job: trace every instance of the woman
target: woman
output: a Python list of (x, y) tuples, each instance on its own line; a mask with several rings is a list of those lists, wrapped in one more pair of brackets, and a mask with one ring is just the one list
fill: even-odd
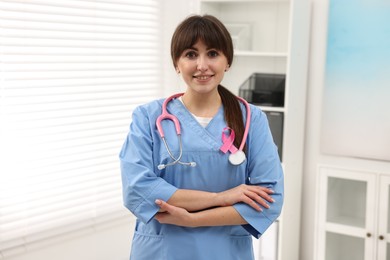
[[(228, 71), (233, 61), (233, 47), (231, 37), (223, 24), (213, 16), (208, 15), (202, 16), (195, 15), (187, 18), (175, 30), (171, 44), (171, 55), (175, 69), (182, 77), (187, 86), (186, 92), (167, 103), (167, 111), (178, 118), (181, 128), (181, 145), (177, 136), (173, 122), (169, 120), (162, 120), (161, 127), (165, 133), (166, 147), (156, 127), (156, 121), (162, 112), (163, 99), (140, 106), (134, 110), (130, 131), (120, 153), (124, 201), (125, 205), (137, 218), (130, 259), (138, 260), (151, 259), (166, 260), (197, 260), (204, 259), (223, 260), (236, 259), (245, 260), (254, 259), (251, 236), (260, 237), (279, 215), (283, 202), (283, 174), (276, 147), (273, 141), (265, 114), (257, 107), (250, 105), (250, 126), (245, 148), (246, 160), (238, 165), (232, 165), (228, 159), (230, 153), (239, 147), (244, 136), (247, 115), (246, 108), (235, 96), (220, 84), (226, 71)], [(235, 135), (231, 151), (221, 151), (221, 147)]]

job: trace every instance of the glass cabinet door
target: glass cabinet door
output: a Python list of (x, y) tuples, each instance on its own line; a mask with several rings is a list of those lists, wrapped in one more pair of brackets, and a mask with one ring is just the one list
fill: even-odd
[(361, 228), (365, 228), (366, 220), (367, 191), (367, 182), (365, 181), (347, 179), (339, 177), (332, 177), (328, 176), (327, 203), (327, 209), (326, 220), (328, 223), (332, 223), (356, 227)]
[(327, 202), (326, 223), (327, 223), (325, 260), (344, 260), (349, 259), (358, 260), (372, 259), (373, 254), (371, 236), (367, 238), (367, 233), (371, 233), (374, 231), (367, 228), (370, 224), (367, 220), (372, 218), (372, 212), (368, 212), (368, 207), (370, 207), (373, 201), (371, 200), (370, 185), (375, 183), (367, 180), (357, 179), (349, 179), (334, 175), (328, 177)]
[(380, 178), (379, 211), (379, 221), (377, 237), (378, 249), (378, 259), (390, 260), (390, 176), (381, 176)]
[(346, 235), (329, 232), (326, 232), (326, 245), (325, 260), (365, 260), (365, 239), (353, 236)]
[(375, 211), (376, 203), (376, 174), (351, 170), (324, 167), (320, 169), (321, 173), (321, 185), (323, 185), (320, 206), (320, 226), (324, 232), (319, 239), (324, 247), (318, 250), (320, 260), (372, 260), (376, 256), (374, 251), (375, 245), (374, 240), (376, 215)]

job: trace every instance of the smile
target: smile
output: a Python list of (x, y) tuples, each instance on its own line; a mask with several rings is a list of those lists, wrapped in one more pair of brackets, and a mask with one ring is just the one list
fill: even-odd
[(193, 76), (199, 80), (206, 80), (212, 77), (214, 75), (203, 75), (199, 76)]

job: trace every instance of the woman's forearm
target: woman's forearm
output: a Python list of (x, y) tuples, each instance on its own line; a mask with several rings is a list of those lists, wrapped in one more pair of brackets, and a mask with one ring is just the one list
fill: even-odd
[(194, 190), (179, 189), (175, 192), (167, 202), (172, 205), (183, 208), (190, 212), (202, 210), (214, 207), (219, 206), (220, 203), (218, 199), (218, 194), (210, 192)]
[(191, 227), (214, 226), (238, 225), (247, 224), (247, 223), (235, 209), (235, 208), (231, 206), (223, 207), (218, 207), (201, 211), (189, 213), (186, 209), (175, 206), (161, 200), (156, 200), (156, 204), (161, 208), (161, 212), (156, 214), (155, 217), (156, 220), (163, 224), (169, 224), (181, 226)]
[(201, 211), (194, 213), (192, 213), (194, 222), (193, 226), (197, 227), (208, 226), (214, 226), (237, 225), (242, 225), (248, 223), (242, 217), (235, 209), (235, 208), (231, 206), (225, 207), (219, 207), (211, 209)]
[(261, 211), (261, 207), (269, 208), (268, 202), (272, 203), (274, 201), (271, 196), (273, 191), (264, 187), (253, 185), (245, 185), (243, 184), (228, 190), (217, 193), (195, 190), (178, 189), (167, 202), (172, 205), (185, 209), (190, 212), (193, 212), (207, 209), (217, 207), (231, 206), (237, 203), (242, 202), (247, 204), (259, 211)]

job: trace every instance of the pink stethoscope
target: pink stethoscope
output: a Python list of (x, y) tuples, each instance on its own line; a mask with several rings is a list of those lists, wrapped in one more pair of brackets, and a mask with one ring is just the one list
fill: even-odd
[[(183, 153), (181, 137), (181, 132), (180, 123), (176, 116), (175, 116), (167, 112), (167, 104), (172, 100), (183, 95), (185, 93), (178, 93), (169, 97), (163, 102), (161, 115), (157, 118), (156, 123), (157, 129), (160, 136), (166, 148), (169, 155), (173, 161), (166, 164), (162, 164), (158, 165), (158, 169), (161, 170), (167, 167), (172, 165), (179, 164), (194, 167), (196, 166), (196, 162), (182, 162), (181, 159)], [(223, 144), (219, 149), (224, 153), (230, 152), (229, 158), (229, 162), (233, 165), (239, 165), (243, 163), (246, 159), (246, 155), (243, 151), (249, 131), (251, 114), (249, 105), (246, 100), (240, 97), (236, 98), (245, 105), (247, 114), (246, 119), (245, 128), (242, 141), (238, 150), (233, 143), (234, 142), (235, 134), (233, 130), (228, 127), (224, 128), (222, 134), (222, 138)], [(167, 144), (161, 122), (167, 119), (171, 120), (174, 124), (176, 133), (178, 137), (179, 143), (179, 156), (175, 157), (172, 153)], [(226, 132), (230, 132), (229, 136)]]

